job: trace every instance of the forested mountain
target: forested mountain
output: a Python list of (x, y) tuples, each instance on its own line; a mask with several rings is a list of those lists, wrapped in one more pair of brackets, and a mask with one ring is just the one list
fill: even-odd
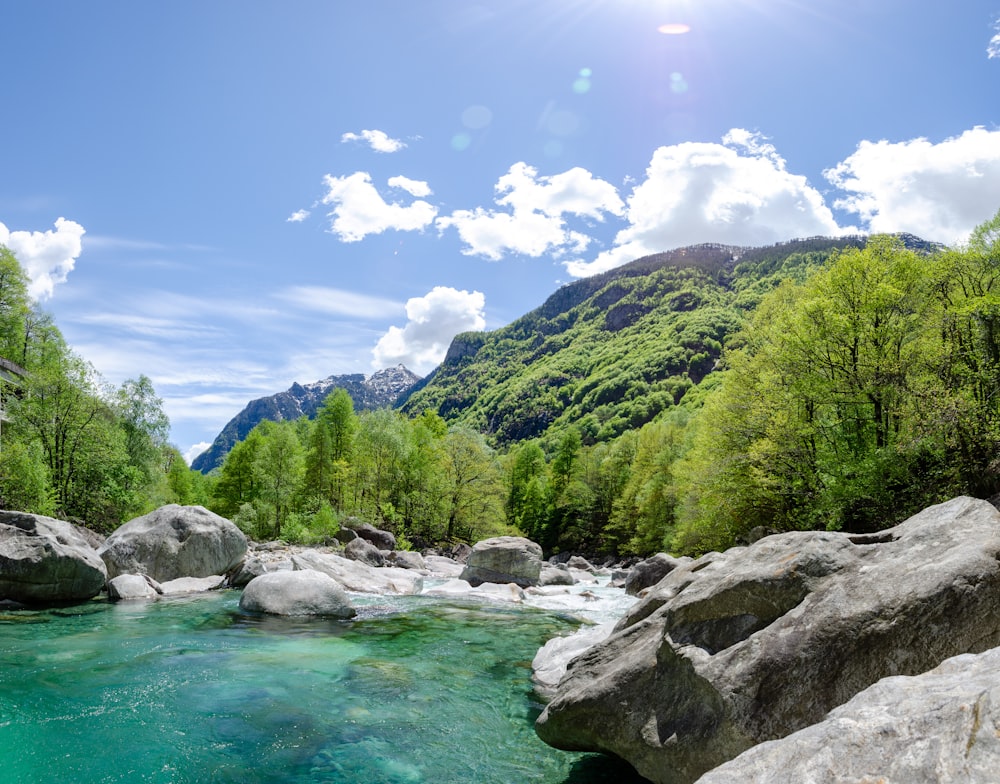
[(210, 447), (193, 461), (192, 469), (206, 473), (219, 466), (235, 444), (243, 439), (262, 421), (292, 421), (302, 417), (313, 418), (326, 397), (337, 388), (348, 392), (356, 409), (362, 411), (394, 406), (399, 398), (422, 379), (400, 364), (396, 367), (380, 370), (368, 377), (362, 374), (332, 375), (322, 380), (303, 385), (296, 382), (288, 390), (252, 401), (223, 428)]
[[(611, 271), (561, 287), (538, 308), (495, 332), (457, 335), (442, 365), (407, 395), (401, 408), (412, 416), (428, 408), (437, 411), (447, 422), (465, 425), (484, 433), (498, 448), (541, 436), (551, 445), (568, 426), (578, 427), (584, 444), (607, 441), (643, 425), (684, 398), (686, 394), (717, 366), (724, 345), (765, 293), (786, 277), (802, 278), (825, 261), (836, 249), (863, 246), (862, 237), (802, 239), (759, 249), (708, 244), (647, 256)], [(930, 247), (916, 238), (905, 237), (910, 247)]]

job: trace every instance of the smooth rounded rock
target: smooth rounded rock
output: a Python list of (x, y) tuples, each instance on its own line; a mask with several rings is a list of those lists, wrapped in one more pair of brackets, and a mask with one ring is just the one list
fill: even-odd
[(522, 537), (503, 536), (480, 541), (472, 549), (461, 577), (475, 587), (484, 583), (515, 584), (521, 587), (535, 586), (539, 583), (542, 566), (542, 549), (540, 545)]
[(289, 616), (320, 616), (342, 618), (352, 618), (356, 613), (346, 593), (337, 581), (324, 573), (313, 570), (297, 570), (268, 573), (255, 578), (246, 586), (240, 600), (240, 609), (245, 612)]
[(125, 523), (113, 533), (98, 552), (106, 565), (110, 578), (122, 574), (146, 574), (161, 583), (181, 577), (202, 577), (225, 574), (240, 563), (247, 551), (247, 538), (232, 522), (199, 506), (168, 505)]

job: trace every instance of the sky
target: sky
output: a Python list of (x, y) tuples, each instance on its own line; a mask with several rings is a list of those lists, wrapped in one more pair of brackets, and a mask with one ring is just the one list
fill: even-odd
[(112, 386), (145, 374), (163, 399), (174, 444), (191, 460), (248, 401), (302, 383), (403, 364), (422, 376), (434, 370), (457, 332), (498, 328), (537, 307), (561, 285), (655, 252), (702, 242), (757, 246), (807, 236), (903, 231), (950, 245), (962, 245), (973, 228), (1000, 211), (1000, 0), (365, 0), (174, 0), (158, 3), (105, 0), (0, 0), (2, 121), (0, 125), (0, 242), (14, 250), (31, 279), (31, 293), (53, 317), (70, 345)]

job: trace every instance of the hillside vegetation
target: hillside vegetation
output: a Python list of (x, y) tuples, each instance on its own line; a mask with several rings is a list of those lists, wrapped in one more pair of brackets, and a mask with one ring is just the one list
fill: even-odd
[(765, 292), (787, 277), (802, 277), (840, 248), (861, 246), (860, 238), (802, 240), (756, 249), (703, 245), (645, 257), (612, 271), (562, 287), (536, 310), (491, 333), (467, 333), (456, 337), (443, 364), (422, 384), (416, 386), (401, 407), (410, 415), (432, 408), (447, 421), (485, 433), (493, 444), (502, 448), (529, 439), (543, 436), (551, 446), (568, 427), (578, 428), (584, 445), (609, 441), (648, 422), (678, 403), (717, 366), (724, 346)]

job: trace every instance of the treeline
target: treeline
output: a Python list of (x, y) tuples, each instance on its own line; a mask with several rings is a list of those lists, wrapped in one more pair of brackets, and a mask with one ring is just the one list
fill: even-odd
[(317, 542), (332, 538), (349, 518), (372, 522), (395, 532), (402, 545), (427, 546), (441, 542), (470, 541), (510, 532), (504, 513), (504, 481), (501, 462), (479, 433), (461, 428), (448, 429), (439, 415), (428, 411), (413, 420), (388, 408), (356, 414), (349, 393), (339, 388), (329, 395), (313, 420), (262, 422), (230, 451), (220, 469), (208, 478), (212, 483), (210, 508), (234, 520), (247, 534), (257, 539), (280, 538), (293, 541)]
[(0, 507), (44, 514), (79, 521), (97, 530), (111, 530), (124, 520), (176, 499), (171, 477), (186, 475), (188, 469), (178, 451), (167, 444), (169, 424), (148, 377), (141, 376), (114, 389), (103, 382), (91, 365), (71, 351), (50, 317), (28, 295), (28, 280), (14, 254), (0, 245), (0, 354), (4, 378), (0, 385), (3, 414), (0, 423)]

